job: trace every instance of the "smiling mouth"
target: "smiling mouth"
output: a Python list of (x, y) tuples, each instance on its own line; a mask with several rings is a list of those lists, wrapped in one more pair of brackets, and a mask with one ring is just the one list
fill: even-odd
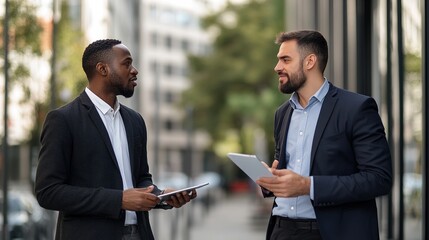
[(279, 81), (282, 82), (286, 80), (287, 79), (287, 75), (281, 74), (277, 76), (279, 76)]

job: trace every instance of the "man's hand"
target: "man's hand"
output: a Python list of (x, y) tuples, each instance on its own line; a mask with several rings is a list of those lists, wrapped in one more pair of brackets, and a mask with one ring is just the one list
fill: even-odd
[(286, 169), (276, 169), (278, 164), (278, 160), (275, 160), (271, 168), (266, 165), (275, 177), (262, 177), (255, 182), (262, 187), (270, 191), (277, 197), (295, 197), (305, 195), (309, 195), (311, 182), (310, 177), (304, 177), (290, 170)]
[(274, 160), (271, 167), (268, 166), (265, 162), (261, 161), (262, 165), (263, 164), (272, 174), (274, 170), (276, 170), (279, 163), (279, 162), (278, 160)]
[[(176, 208), (179, 208), (189, 202), (197, 196), (196, 190), (195, 189), (193, 189), (190, 194), (188, 191), (184, 191), (179, 193), (177, 193), (170, 198), (171, 199), (164, 201), (168, 204)], [(173, 189), (165, 189), (165, 191), (163, 192), (168, 193), (174, 191)]]
[(146, 188), (134, 188), (123, 191), (122, 202), (122, 209), (126, 210), (135, 211), (149, 211), (157, 205), (160, 201), (160, 199), (155, 195), (151, 193), (155, 187), (151, 186), (150, 186)]

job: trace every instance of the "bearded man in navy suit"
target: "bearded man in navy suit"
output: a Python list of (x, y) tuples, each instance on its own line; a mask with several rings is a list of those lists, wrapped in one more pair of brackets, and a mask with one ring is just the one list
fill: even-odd
[(180, 207), (196, 197), (195, 189), (190, 196), (187, 192), (178, 193), (165, 204), (161, 204), (157, 196), (164, 191), (159, 189), (153, 184), (147, 161), (147, 133), (144, 120), (138, 113), (119, 103), (117, 95), (132, 97), (136, 84), (138, 71), (133, 65), (133, 59), (127, 47), (118, 40), (112, 39), (94, 41), (85, 49), (82, 59), (82, 65), (88, 79), (88, 86), (77, 98), (70, 103), (49, 113), (46, 118), (41, 136), (41, 147), (36, 177), (35, 190), (38, 202), (42, 207), (59, 211), (56, 233), (56, 240), (92, 240), (96, 239), (111, 240), (154, 240), (149, 221), (148, 211), (154, 208), (165, 208)]
[(279, 107), (275, 115), (275, 159), (270, 169), (275, 177), (261, 178), (257, 182), (262, 188), (264, 196), (275, 196), (274, 203), (267, 232), (267, 240), (303, 240), (307, 239), (340, 240), (370, 240), (379, 239), (376, 201), (376, 197), (390, 193), (392, 183), (392, 165), (389, 147), (386, 139), (383, 125), (378, 113), (378, 107), (373, 98), (354, 93), (335, 87), (323, 75), (328, 59), (328, 47), (325, 38), (318, 31), (297, 31), (280, 34), (276, 41), (280, 46), (277, 56), (278, 62), (274, 70), (279, 74), (279, 90), (283, 93), (292, 94), (289, 100)]

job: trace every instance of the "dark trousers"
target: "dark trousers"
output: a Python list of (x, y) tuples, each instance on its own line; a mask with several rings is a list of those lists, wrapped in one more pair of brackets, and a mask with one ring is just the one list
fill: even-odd
[(316, 220), (309, 220), (293, 219), (281, 217), (276, 217), (276, 222), (270, 240), (322, 240), (317, 222)]
[(124, 229), (122, 240), (141, 240), (138, 230), (138, 229), (137, 225), (127, 225), (129, 226), (125, 226)]

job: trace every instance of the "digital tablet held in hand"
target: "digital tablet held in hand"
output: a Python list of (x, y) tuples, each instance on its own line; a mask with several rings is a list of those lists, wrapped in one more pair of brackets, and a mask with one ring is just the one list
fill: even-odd
[(256, 180), (262, 177), (273, 177), (273, 175), (262, 163), (255, 155), (242, 154), (238, 153), (228, 153), (227, 156), (244, 172), (254, 181), (256, 182)]
[(200, 188), (208, 185), (210, 183), (207, 182), (193, 186), (181, 189), (167, 193), (162, 194), (157, 196), (161, 201), (165, 201), (170, 199), (173, 195), (178, 194), (176, 193), (187, 192), (189, 194), (192, 190)]

